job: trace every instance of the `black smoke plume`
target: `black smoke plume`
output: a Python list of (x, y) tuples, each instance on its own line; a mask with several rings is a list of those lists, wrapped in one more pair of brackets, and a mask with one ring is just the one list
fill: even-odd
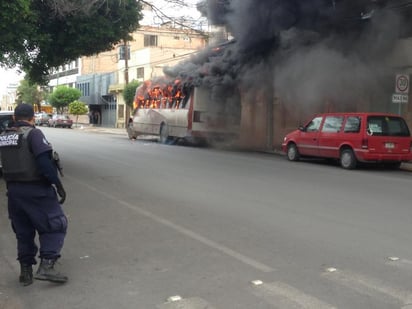
[(283, 101), (309, 105), (326, 99), (345, 104), (345, 102), (373, 97), (382, 100), (383, 92), (394, 67), (390, 60), (399, 39), (412, 34), (411, 13), (411, 2), (403, 0), (386, 1), (382, 0), (206, 0), (200, 5), (212, 24), (225, 26), (234, 37), (233, 41), (205, 50), (191, 60), (165, 70), (166, 74), (188, 80), (195, 85), (205, 85), (211, 88), (216, 99), (225, 94), (222, 89), (242, 87), (243, 91), (260, 87), (268, 87), (267, 93), (273, 92), (273, 96), (280, 97)]

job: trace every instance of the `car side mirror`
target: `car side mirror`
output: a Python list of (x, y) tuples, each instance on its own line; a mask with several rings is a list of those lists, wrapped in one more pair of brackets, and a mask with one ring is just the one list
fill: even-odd
[(298, 130), (304, 132), (306, 131), (305, 128), (306, 127), (300, 126), (299, 125)]

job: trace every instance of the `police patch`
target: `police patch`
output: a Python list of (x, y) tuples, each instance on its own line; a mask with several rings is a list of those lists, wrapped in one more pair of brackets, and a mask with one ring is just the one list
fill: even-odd
[(19, 134), (15, 132), (11, 132), (9, 133), (8, 133), (0, 135), (0, 147), (16, 147), (20, 146), (20, 142), (22, 137), (22, 134)]

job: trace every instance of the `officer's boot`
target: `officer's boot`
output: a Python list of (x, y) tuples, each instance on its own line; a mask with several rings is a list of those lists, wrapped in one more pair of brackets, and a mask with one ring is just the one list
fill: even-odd
[(63, 283), (67, 282), (68, 278), (68, 277), (55, 270), (54, 267), (56, 260), (54, 259), (41, 259), (41, 262), (37, 271), (34, 277), (35, 279), (48, 281), (56, 283)]
[(21, 270), (19, 278), (20, 285), (27, 286), (33, 283), (33, 274), (32, 265), (24, 264), (20, 264), (20, 268)]

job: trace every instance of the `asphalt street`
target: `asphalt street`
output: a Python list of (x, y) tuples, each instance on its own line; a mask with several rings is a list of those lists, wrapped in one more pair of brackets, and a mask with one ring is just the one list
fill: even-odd
[(70, 129), (41, 128), (60, 154), (65, 174), (63, 181), (69, 196), (64, 208), (69, 219), (69, 230), (59, 267), (70, 276), (69, 282), (62, 286), (38, 281), (28, 287), (18, 286), (18, 264), (15, 258), (15, 240), (7, 218), (4, 182), (0, 184), (0, 276), (0, 309), (109, 308), (208, 309), (285, 308), (383, 308), (410, 308), (412, 303), (412, 249), (410, 245), (412, 232), (411, 173), (404, 170), (396, 171), (368, 167), (353, 171), (345, 171), (335, 164), (319, 161), (289, 162), (282, 156), (265, 153), (251, 153), (182, 146), (168, 146), (145, 140), (129, 141), (124, 130)]

